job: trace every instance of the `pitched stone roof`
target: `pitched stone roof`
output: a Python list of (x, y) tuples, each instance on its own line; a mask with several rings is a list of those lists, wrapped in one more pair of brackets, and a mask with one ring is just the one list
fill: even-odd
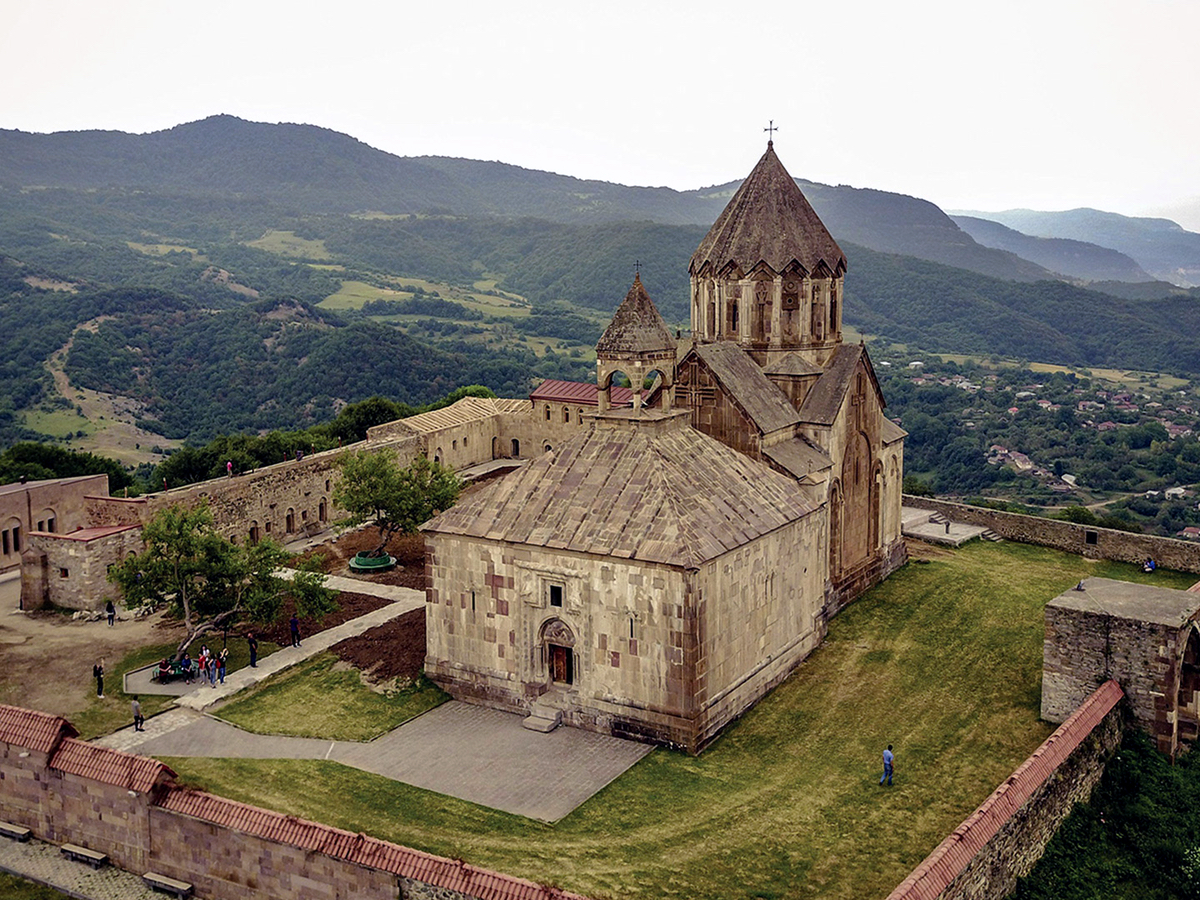
[(708, 367), (728, 394), (746, 413), (764, 434), (796, 424), (802, 419), (782, 390), (769, 379), (749, 355), (736, 343), (725, 341), (696, 345), (695, 352)]
[(412, 416), (398, 421), (416, 433), (426, 434), (439, 431), (445, 428), (482, 420), (499, 414), (528, 412), (528, 404), (525, 400), (501, 398), (482, 398), (467, 396), (446, 407)]
[(656, 430), (600, 422), (498, 482), (489, 490), (470, 497), (425, 525), (426, 532), (458, 535), (693, 568), (811, 513), (814, 508), (794, 481), (682, 423), (675, 427)]
[(885, 416), (882, 421), (881, 426), (881, 442), (885, 445), (890, 444), (907, 436), (908, 433), (900, 426)]
[(763, 449), (763, 454), (800, 480), (814, 472), (819, 472), (832, 467), (832, 461), (829, 456), (799, 436)]
[(631, 353), (675, 350), (676, 343), (665, 323), (640, 281), (640, 275), (635, 275), (634, 281), (627, 295), (616, 311), (611, 322), (596, 346), (597, 353)]
[(864, 364), (881, 406), (885, 404), (864, 346), (860, 344), (842, 344), (837, 347), (824, 372), (807, 395), (800, 409), (800, 417), (803, 422), (824, 425), (832, 425), (853, 383), (855, 373), (860, 361)]
[(143, 793), (150, 791), (162, 778), (173, 778), (175, 773), (164, 764), (156, 760), (89, 744), (74, 738), (68, 738), (63, 740), (48, 763), (52, 768), (122, 788)]
[(769, 142), (767, 151), (740, 187), (701, 243), (690, 261), (689, 272), (696, 275), (707, 263), (716, 273), (732, 262), (746, 273), (762, 261), (778, 274), (794, 260), (809, 273), (814, 273), (822, 262), (833, 275), (847, 269), (846, 257), (778, 158)]
[(77, 732), (71, 724), (61, 717), (8, 705), (0, 705), (0, 742), (42, 753), (51, 753), (63, 739), (76, 737)]

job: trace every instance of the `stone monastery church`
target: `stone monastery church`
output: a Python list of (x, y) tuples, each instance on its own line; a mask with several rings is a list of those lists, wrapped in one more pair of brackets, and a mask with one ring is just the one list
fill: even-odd
[[(599, 343), (594, 413), (578, 415), (570, 434), (522, 467), (427, 523), (427, 675), (459, 699), (530, 714), (535, 718), (699, 751), (821, 644), (830, 616), (906, 560), (900, 534), (904, 431), (884, 416), (883, 398), (865, 346), (842, 343), (842, 304), (846, 257), (769, 146), (690, 260), (692, 339), (681, 341), (672, 335), (637, 277)], [(627, 376), (632, 392), (613, 385), (617, 373)], [(531, 413), (536, 421), (543, 407), (535, 390)]]
[(673, 336), (637, 277), (598, 345), (596, 383), (545, 382), (524, 399), (463, 398), (452, 406), (372, 427), (365, 442), (248, 472), (133, 498), (109, 497), (106, 476), (11, 485), (0, 490), (0, 571), (21, 566), (23, 607), (101, 608), (109, 595), (106, 568), (141, 548), (141, 527), (170, 505), (208, 503), (218, 529), (234, 540), (291, 540), (323, 534), (340, 515), (333, 497), (341, 453), (360, 449), (393, 452), (404, 464), (423, 454), (455, 470), (501, 466), (513, 471), (427, 523), (427, 674), (457, 698), (528, 714), (548, 728), (558, 722), (698, 751), (821, 644), (829, 617), (905, 561), (900, 532), (904, 432), (888, 418), (866, 347), (842, 342), (844, 255), (769, 146), (691, 258), (691, 337)]

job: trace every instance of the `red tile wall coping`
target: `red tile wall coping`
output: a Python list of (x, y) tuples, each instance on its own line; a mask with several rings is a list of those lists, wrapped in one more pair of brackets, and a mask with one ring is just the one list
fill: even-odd
[(1102, 685), (1028, 758), (949, 836), (888, 896), (887, 900), (936, 900), (1003, 826), (1088, 737), (1125, 695), (1117, 682), (1109, 680)]
[(145, 794), (162, 782), (173, 781), (175, 774), (168, 766), (156, 760), (92, 745), (72, 737), (63, 739), (47, 764), (52, 768), (68, 773)]
[(375, 838), (259, 808), (204, 792), (180, 788), (168, 792), (157, 804), (164, 809), (257, 837), (321, 853), (334, 858), (377, 869), (484, 900), (587, 900), (579, 895), (514, 877), (482, 869), (457, 860), (443, 858)]
[(0, 742), (47, 754), (51, 753), (63, 739), (76, 737), (78, 733), (71, 724), (61, 717), (49, 714), (7, 705), (0, 705)]

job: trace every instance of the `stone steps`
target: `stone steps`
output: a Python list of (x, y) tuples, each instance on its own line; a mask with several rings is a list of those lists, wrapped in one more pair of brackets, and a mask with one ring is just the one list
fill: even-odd
[(561, 724), (562, 718), (561, 711), (552, 705), (536, 700), (531, 709), (531, 714), (522, 721), (522, 727), (541, 733), (548, 733), (553, 731)]
[(1000, 542), (1004, 540), (1000, 535), (989, 529), (987, 529), (980, 534), (980, 539), (992, 542)]

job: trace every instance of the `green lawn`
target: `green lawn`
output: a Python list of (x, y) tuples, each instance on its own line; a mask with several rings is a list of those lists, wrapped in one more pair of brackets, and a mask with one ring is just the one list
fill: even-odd
[(368, 741), (392, 730), (404, 722), (444, 702), (449, 696), (423, 678), (418, 684), (384, 693), (365, 686), (357, 670), (339, 665), (335, 654), (326, 652), (287, 670), (221, 708), (216, 716), (251, 732), (350, 741)]
[(253, 241), (247, 241), (245, 245), (283, 256), (319, 260), (330, 259), (331, 255), (326, 248), (323, 240), (313, 240), (301, 238), (292, 231), (268, 230), (263, 236)]
[[(959, 551), (934, 551), (934, 561), (907, 566), (834, 619), (824, 646), (698, 758), (659, 749), (555, 826), (540, 824), (399, 784), (327, 761), (169, 759), (185, 781), (233, 798), (567, 888), (595, 898), (882, 898), (990, 793), (1052, 730), (1038, 719), (1044, 604), (1087, 574), (1146, 581), (1137, 567), (1101, 562), (1018, 543), (974, 544)], [(896, 747), (896, 784), (891, 790), (878, 786), (880, 752), (888, 742)], [(1159, 571), (1150, 581), (1186, 588), (1195, 578)]]
[(67, 895), (47, 887), (4, 873), (0, 872), (0, 900), (67, 900)]
[[(68, 717), (83, 739), (89, 740), (132, 724), (130, 702), (132, 695), (122, 691), (123, 674), (175, 654), (178, 643), (142, 647), (131, 652), (114, 665), (106, 666), (104, 700), (95, 697), (94, 682), (89, 682), (89, 707)], [(143, 715), (148, 718), (170, 707), (176, 697), (143, 693), (138, 695)], [(230, 640), (227, 674), (249, 664), (248, 649), (244, 640), (235, 638)], [(279, 649), (278, 645), (260, 641), (259, 657), (264, 658)], [(221, 648), (220, 634), (208, 642), (211, 647)], [(192, 651), (193, 658), (199, 651), (199, 640)]]

